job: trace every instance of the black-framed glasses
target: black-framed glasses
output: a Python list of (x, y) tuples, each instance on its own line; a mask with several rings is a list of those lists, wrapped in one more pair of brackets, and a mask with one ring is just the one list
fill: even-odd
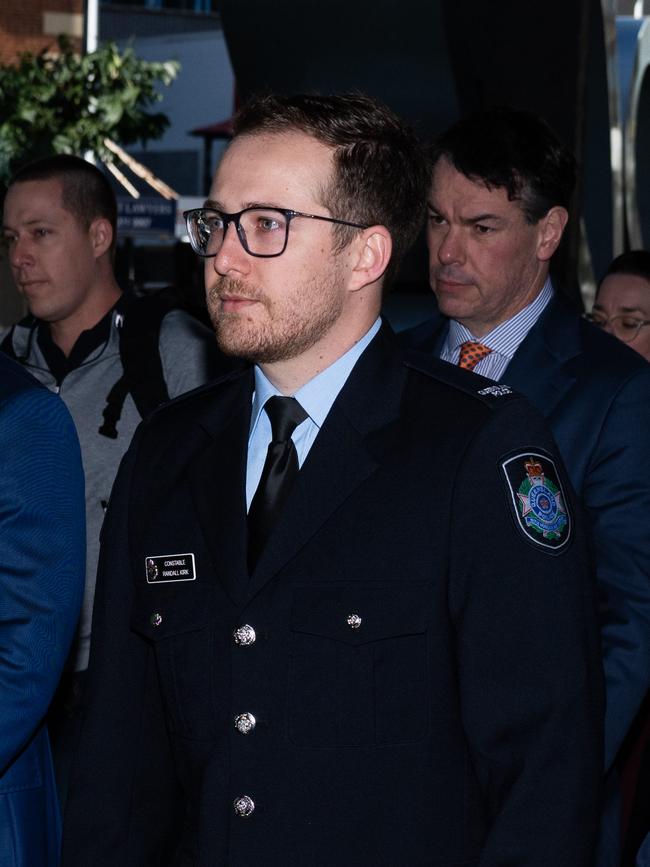
[(646, 320), (627, 314), (620, 314), (609, 318), (605, 316), (597, 311), (583, 314), (583, 318), (600, 328), (603, 329), (609, 326), (613, 335), (623, 342), (630, 343), (636, 338), (642, 328), (650, 324), (650, 320)]
[(213, 208), (199, 208), (183, 212), (191, 245), (195, 253), (204, 258), (216, 256), (220, 250), (231, 222), (235, 225), (237, 235), (242, 246), (246, 252), (255, 257), (268, 258), (279, 256), (286, 250), (290, 223), (295, 218), (304, 218), (323, 221), (365, 230), (368, 226), (348, 221), (281, 208), (249, 207), (235, 213), (227, 213)]

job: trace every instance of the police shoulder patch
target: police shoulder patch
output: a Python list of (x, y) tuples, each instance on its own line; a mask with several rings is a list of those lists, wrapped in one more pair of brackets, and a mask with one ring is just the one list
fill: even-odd
[(567, 501), (554, 460), (550, 456), (532, 450), (518, 453), (502, 461), (501, 466), (517, 525), (526, 538), (537, 546), (547, 549), (549, 552), (558, 551), (566, 546), (572, 534), (572, 523)]

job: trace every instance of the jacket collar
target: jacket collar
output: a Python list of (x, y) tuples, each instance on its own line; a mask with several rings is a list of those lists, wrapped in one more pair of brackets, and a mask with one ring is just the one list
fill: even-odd
[(406, 370), (400, 362), (400, 354), (389, 326), (384, 325), (360, 358), (334, 403), (302, 467), (277, 523), (252, 575), (248, 576), (246, 560), (247, 547), (245, 479), (253, 384), (252, 368), (233, 374), (215, 394), (197, 420), (207, 437), (206, 447), (196, 456), (190, 468), (190, 483), (203, 532), (212, 555), (215, 571), (235, 604), (242, 604), (262, 589), (304, 546), (342, 503), (373, 473), (392, 450)]

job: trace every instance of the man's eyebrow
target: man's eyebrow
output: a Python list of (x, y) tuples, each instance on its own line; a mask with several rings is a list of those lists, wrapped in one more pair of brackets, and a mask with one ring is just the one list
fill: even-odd
[(461, 224), (469, 226), (487, 222), (503, 223), (504, 219), (500, 215), (488, 212), (473, 215), (470, 217), (461, 217), (460, 220)]
[[(252, 208), (284, 210), (289, 210), (280, 205), (270, 202), (251, 201), (244, 203), (241, 210)], [(210, 208), (221, 211), (224, 213), (228, 213), (223, 206), (218, 200), (206, 199), (203, 206), (205, 208)]]
[[(617, 310), (628, 314), (635, 313), (645, 315), (643, 308), (638, 305), (632, 306), (618, 306), (614, 308)], [(593, 306), (594, 311), (596, 309), (605, 312), (602, 305), (596, 301)]]
[[(487, 212), (464, 218), (460, 218), (460, 222), (464, 225), (473, 225), (488, 221), (503, 222), (503, 217), (489, 212)], [(443, 216), (443, 212), (432, 202), (428, 202), (427, 204), (430, 211), (442, 216)]]
[(638, 305), (632, 306), (620, 306), (619, 309), (626, 313), (643, 313), (643, 308)]

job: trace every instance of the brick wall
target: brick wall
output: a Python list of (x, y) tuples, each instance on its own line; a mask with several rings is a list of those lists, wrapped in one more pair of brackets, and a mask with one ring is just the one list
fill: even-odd
[(83, 30), (83, 0), (1, 0), (0, 5), (0, 63), (11, 63), (15, 61), (19, 53), (26, 51), (37, 53), (44, 49), (54, 45), (58, 34), (65, 33), (71, 37), (74, 46), (81, 50)]

